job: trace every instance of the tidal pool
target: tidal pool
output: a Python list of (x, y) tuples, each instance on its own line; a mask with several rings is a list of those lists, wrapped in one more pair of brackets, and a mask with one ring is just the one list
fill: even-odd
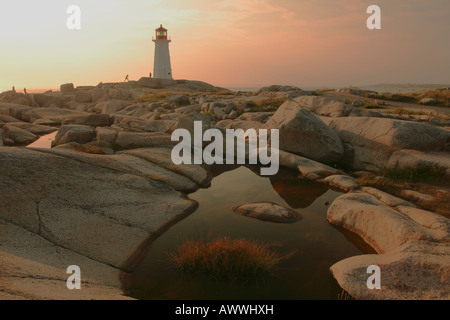
[(31, 144), (26, 147), (35, 148), (50, 149), (51, 147), (52, 141), (55, 139), (57, 132), (56, 130), (55, 132), (42, 136), (37, 140)]
[[(137, 299), (204, 300), (250, 300), (267, 299), (271, 300), (324, 299), (337, 299), (342, 290), (332, 276), (329, 269), (334, 263), (351, 256), (376, 252), (356, 235), (333, 226), (325, 219), (328, 206), (340, 193), (329, 189), (322, 184), (297, 178), (297, 172), (282, 169), (279, 174), (271, 178), (258, 176), (259, 168), (240, 166), (242, 167), (212, 167), (214, 177), (210, 188), (197, 191), (188, 197), (199, 202), (199, 208), (189, 216), (172, 227), (152, 243), (144, 259), (132, 273), (128, 290), (129, 295)], [(225, 280), (215, 280), (199, 274), (186, 274), (179, 271), (170, 259), (170, 255), (183, 240), (196, 239), (200, 236), (209, 240), (225, 236), (235, 239), (242, 238), (269, 242), (274, 250), (287, 257), (279, 265), (273, 273), (259, 280), (246, 282)], [(233, 206), (258, 201), (271, 201), (291, 208), (301, 213), (304, 219), (292, 224), (280, 224), (261, 221), (234, 213), (230, 210)]]

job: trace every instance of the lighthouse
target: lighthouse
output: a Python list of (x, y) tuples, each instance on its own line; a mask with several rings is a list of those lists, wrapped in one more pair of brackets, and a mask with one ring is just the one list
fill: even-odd
[(154, 78), (164, 79), (168, 79), (173, 80), (169, 48), (169, 44), (171, 41), (168, 37), (168, 30), (161, 25), (160, 28), (156, 29), (156, 38), (152, 39), (155, 44), (154, 69), (153, 75), (154, 73)]

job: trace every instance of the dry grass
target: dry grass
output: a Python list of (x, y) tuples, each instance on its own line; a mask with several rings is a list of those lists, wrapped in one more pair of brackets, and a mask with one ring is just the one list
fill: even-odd
[(101, 148), (96, 146), (88, 145), (84, 145), (78, 144), (74, 146), (74, 150), (80, 152), (88, 153), (93, 154), (99, 154), (97, 155), (105, 154), (104, 150)]
[(341, 294), (338, 294), (337, 300), (347, 301), (348, 300), (359, 300), (361, 299), (356, 299), (354, 298), (348, 293), (344, 290), (343, 289)]
[[(438, 166), (425, 166), (410, 170), (386, 170), (385, 178), (381, 178), (374, 175), (369, 175), (356, 178), (357, 185), (373, 187), (400, 198), (402, 198), (414, 204), (419, 208), (439, 214), (446, 217), (450, 217), (450, 198), (447, 193), (438, 191), (439, 186), (448, 187), (449, 184), (445, 177), (445, 168)], [(414, 190), (426, 194), (431, 195), (437, 200), (433, 201), (423, 201), (415, 199), (405, 198), (402, 193), (403, 190)]]
[(183, 242), (171, 256), (179, 269), (184, 272), (191, 272), (204, 274), (212, 278), (221, 278), (237, 280), (247, 280), (257, 278), (272, 272), (275, 266), (281, 261), (281, 257), (275, 252), (271, 250), (268, 244), (244, 239), (233, 240), (227, 237), (210, 241), (200, 240)]
[(450, 92), (428, 91), (417, 93), (394, 94), (390, 95), (378, 94), (365, 94), (366, 97), (397, 102), (401, 102), (412, 103), (418, 104), (422, 99), (427, 98), (431, 98), (436, 100), (435, 106), (450, 107)]
[(246, 107), (252, 109), (252, 112), (267, 112), (274, 111), (278, 110), (279, 107), (289, 99), (283, 98), (266, 98), (268, 99), (264, 99), (252, 102), (247, 103)]
[(419, 100), (420, 100), (424, 98), (431, 98), (436, 100), (437, 102), (435, 105), (439, 106), (450, 107), (450, 92), (427, 91), (419, 95)]
[(134, 100), (133, 102), (137, 103), (140, 102), (147, 102), (151, 103), (156, 102), (161, 102), (170, 97), (173, 95), (177, 94), (179, 93), (169, 92), (160, 92), (156, 93), (153, 93), (142, 96)]
[(326, 88), (322, 89), (316, 89), (315, 92), (318, 93), (323, 93), (332, 92), (336, 92), (336, 90), (335, 89), (331, 89)]

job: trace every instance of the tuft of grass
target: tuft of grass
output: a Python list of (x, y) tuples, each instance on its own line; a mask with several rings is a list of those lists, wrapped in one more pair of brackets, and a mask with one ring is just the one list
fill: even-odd
[(374, 109), (385, 109), (385, 107), (378, 105), (380, 104), (372, 103), (367, 103), (361, 106), (359, 106), (359, 108), (371, 110)]
[(278, 110), (279, 107), (289, 99), (283, 98), (266, 98), (268, 99), (264, 99), (252, 102), (248, 102), (246, 106), (248, 108), (252, 109), (253, 112), (267, 112), (274, 111)]
[(435, 165), (433, 166), (422, 166), (415, 169), (399, 170), (385, 170), (385, 177), (381, 178), (371, 174), (354, 179), (359, 186), (366, 186), (373, 187), (400, 198), (404, 198), (402, 190), (413, 190), (433, 196), (437, 201), (422, 201), (415, 199), (405, 199), (420, 208), (426, 210), (439, 214), (446, 217), (450, 217), (450, 199), (447, 193), (436, 190), (436, 187), (429, 187), (429, 184), (448, 186), (448, 182), (445, 176), (445, 168), (440, 166)]
[(410, 95), (404, 94), (391, 94), (387, 95), (383, 94), (377, 94), (369, 93), (365, 95), (365, 97), (383, 100), (386, 100), (396, 102), (414, 103), (418, 103), (420, 100), (417, 99), (417, 98)]
[(422, 99), (427, 98), (431, 98), (437, 101), (432, 105), (446, 107), (450, 107), (450, 91), (445, 91), (443, 92), (434, 90), (436, 91), (427, 91), (416, 93), (394, 94), (375, 94), (369, 93), (365, 95), (366, 97), (397, 102), (402, 102), (418, 104)]
[(342, 290), (342, 293), (337, 295), (337, 300), (347, 301), (352, 300), (360, 300), (360, 298), (356, 299), (352, 297), (349, 293), (344, 290)]
[(105, 154), (105, 151), (101, 148), (96, 146), (88, 145), (84, 145), (78, 144), (74, 146), (74, 150), (80, 152), (93, 154), (102, 155), (100, 154)]
[(401, 108), (399, 108), (394, 110), (386, 112), (386, 113), (390, 114), (401, 115), (429, 115), (428, 113), (421, 111), (415, 111), (407, 109)]
[(326, 88), (322, 89), (316, 89), (315, 92), (318, 93), (323, 93), (332, 92), (336, 92), (336, 90), (335, 89), (331, 89)]
[(227, 237), (210, 241), (200, 240), (183, 242), (170, 256), (180, 270), (184, 272), (196, 273), (200, 273), (212, 278), (219, 279), (247, 280), (258, 278), (272, 272), (277, 264), (281, 261), (281, 257), (275, 252), (271, 250), (268, 244), (261, 242), (253, 241), (242, 239), (233, 240)]
[(177, 93), (169, 92), (160, 92), (158, 93), (154, 93), (145, 95), (138, 98), (133, 101), (133, 102), (137, 103), (142, 102), (147, 102), (151, 103), (156, 102), (161, 102), (165, 100), (167, 98)]
[(388, 178), (415, 183), (423, 182), (424, 183), (430, 183), (441, 182), (445, 181), (446, 169), (445, 167), (438, 165), (423, 165), (415, 168), (403, 169), (394, 169), (386, 170), (386, 175)]

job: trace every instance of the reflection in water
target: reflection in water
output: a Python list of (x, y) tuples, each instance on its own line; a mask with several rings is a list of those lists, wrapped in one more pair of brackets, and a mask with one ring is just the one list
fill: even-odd
[(37, 148), (50, 149), (52, 141), (54, 140), (57, 133), (57, 131), (54, 132), (41, 137), (37, 140), (31, 144), (26, 147), (34, 148)]
[(270, 180), (273, 188), (288, 204), (292, 208), (296, 209), (301, 208), (306, 208), (310, 206), (317, 198), (321, 196), (328, 191), (325, 185), (317, 182), (306, 180), (291, 180), (271, 178)]
[[(145, 258), (132, 274), (129, 290), (131, 296), (141, 299), (272, 299), (336, 299), (341, 290), (329, 271), (330, 266), (345, 258), (367, 252), (371, 249), (360, 245), (358, 237), (342, 233), (327, 222), (326, 217), (327, 206), (323, 203), (333, 201), (340, 193), (327, 189), (320, 185), (298, 179), (295, 171), (281, 171), (279, 175), (271, 178), (258, 176), (253, 167), (230, 167), (220, 166), (210, 168), (214, 177), (210, 188), (200, 190), (189, 197), (199, 202), (199, 208), (191, 215), (171, 228), (153, 242)], [(188, 275), (180, 273), (170, 261), (169, 255), (184, 239), (197, 239), (199, 235), (210, 240), (224, 236), (269, 242), (276, 251), (289, 258), (282, 261), (274, 273), (256, 282), (241, 283), (230, 281), (212, 280), (200, 275)], [(290, 224), (280, 224), (265, 222), (236, 214), (230, 210), (230, 207), (256, 201), (271, 201), (298, 211), (302, 214), (303, 220)]]

